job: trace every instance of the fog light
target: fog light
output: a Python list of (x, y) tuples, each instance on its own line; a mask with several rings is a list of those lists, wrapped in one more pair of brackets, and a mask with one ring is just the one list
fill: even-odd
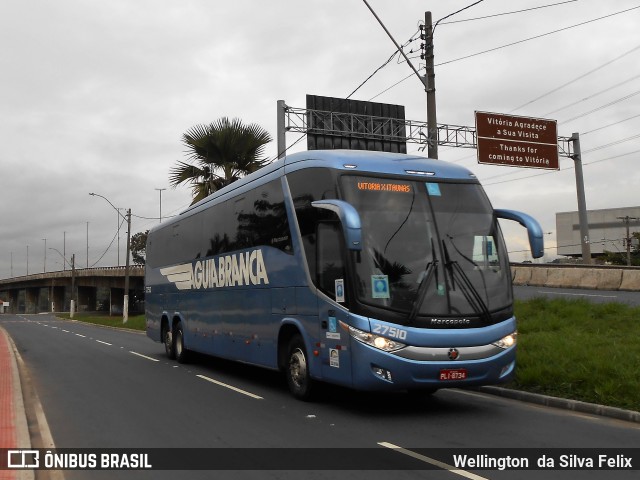
[(384, 380), (392, 383), (393, 381), (391, 372), (385, 369), (376, 366), (372, 366), (372, 370), (375, 375)]
[(510, 363), (504, 367), (502, 369), (500, 373), (499, 378), (502, 378), (512, 372), (515, 366), (515, 362), (512, 362)]

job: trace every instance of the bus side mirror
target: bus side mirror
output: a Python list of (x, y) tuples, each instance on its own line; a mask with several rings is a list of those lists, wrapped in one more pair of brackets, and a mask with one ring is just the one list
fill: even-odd
[(349, 203), (341, 200), (333, 199), (325, 200), (314, 201), (310, 204), (316, 208), (326, 209), (335, 212), (338, 216), (342, 226), (343, 233), (347, 243), (347, 249), (355, 251), (362, 251), (361, 236), (361, 222), (360, 217), (356, 209)]
[(527, 214), (520, 212), (511, 210), (499, 209), (494, 210), (494, 211), (497, 218), (501, 218), (518, 222), (527, 229), (532, 257), (535, 258), (541, 258), (544, 254), (544, 241), (542, 229), (539, 223), (534, 218)]

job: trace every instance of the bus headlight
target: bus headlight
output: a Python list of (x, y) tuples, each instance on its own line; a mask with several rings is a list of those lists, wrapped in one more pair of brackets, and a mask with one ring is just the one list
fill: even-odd
[(353, 338), (362, 343), (369, 345), (386, 352), (390, 352), (398, 350), (405, 347), (405, 344), (377, 335), (367, 332), (362, 331), (353, 327), (348, 326), (349, 333)]
[(493, 343), (493, 345), (503, 349), (507, 349), (517, 344), (517, 332), (514, 332)]

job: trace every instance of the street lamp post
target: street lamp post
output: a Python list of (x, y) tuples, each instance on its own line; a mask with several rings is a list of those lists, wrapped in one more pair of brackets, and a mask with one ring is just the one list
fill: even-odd
[[(49, 250), (52, 250), (58, 253), (63, 259), (63, 266), (69, 265), (71, 269), (71, 278), (70, 313), (70, 318), (74, 318), (75, 308), (75, 301), (74, 297), (75, 289), (75, 254), (72, 254), (70, 263), (67, 259), (66, 256), (57, 249), (53, 247), (49, 247)], [(63, 309), (64, 307), (64, 297), (63, 299)]]
[(123, 219), (127, 220), (127, 246), (125, 270), (124, 300), (123, 305), (123, 323), (127, 323), (128, 319), (129, 291), (130, 250), (131, 246), (130, 244), (131, 232), (131, 208), (127, 209), (126, 217), (121, 214), (118, 208), (104, 196), (94, 193), (89, 193), (89, 195), (101, 197), (109, 203)]

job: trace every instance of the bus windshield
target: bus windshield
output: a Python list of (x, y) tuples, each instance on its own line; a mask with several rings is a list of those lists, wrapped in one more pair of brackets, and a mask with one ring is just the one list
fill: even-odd
[(492, 324), (491, 314), (511, 307), (512, 301), (510, 269), (503, 240), (491, 206), (481, 186), (476, 183), (453, 183), (403, 180), (346, 175), (341, 178), (342, 196), (359, 211), (362, 224), (362, 252), (353, 257), (358, 303), (399, 313), (406, 319), (400, 323), (421, 325), (427, 318), (433, 323), (434, 317), (442, 318), (443, 326), (456, 326), (445, 319), (470, 316)]

